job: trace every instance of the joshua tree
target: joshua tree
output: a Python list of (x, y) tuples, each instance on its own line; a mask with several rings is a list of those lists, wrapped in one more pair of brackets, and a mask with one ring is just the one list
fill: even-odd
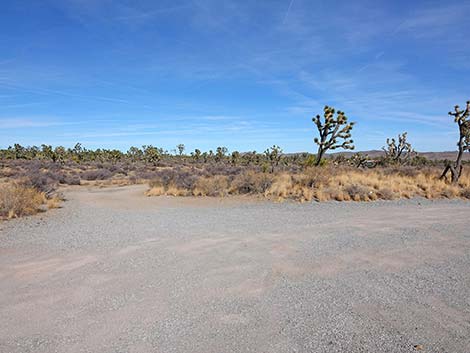
[(272, 147), (267, 149), (264, 153), (269, 162), (271, 166), (271, 173), (273, 173), (276, 166), (277, 167), (278, 166), (281, 160), (283, 151), (282, 150), (279, 146), (273, 145)]
[(231, 155), (231, 164), (235, 166), (240, 162), (240, 152), (236, 151), (233, 151)]
[(360, 168), (364, 166), (366, 161), (367, 161), (368, 157), (367, 155), (364, 155), (360, 153), (356, 153), (349, 160), (351, 165), (357, 167), (355, 168)]
[(179, 154), (181, 157), (183, 154), (185, 149), (185, 145), (183, 144), (179, 144), (176, 146)]
[(153, 164), (154, 166), (157, 165), (158, 161), (160, 161), (162, 152), (160, 149), (155, 147), (151, 145), (145, 145), (143, 146), (143, 150), (144, 158), (145, 162)]
[(42, 158), (51, 160), (54, 162), (56, 162), (57, 158), (56, 154), (55, 154), (53, 149), (52, 146), (44, 144), (42, 144), (41, 147), (41, 154)]
[(80, 163), (84, 158), (86, 151), (82, 146), (81, 143), (76, 143), (73, 149), (70, 151), (72, 155), (72, 158), (75, 162)]
[(56, 155), (56, 159), (59, 163), (64, 164), (67, 156), (67, 152), (64, 146), (58, 146), (54, 148), (54, 154)]
[(27, 152), (26, 148), (17, 143), (13, 146), (15, 159), (26, 159), (27, 157)]
[(216, 152), (215, 158), (217, 162), (218, 162), (224, 159), (225, 155), (227, 154), (228, 150), (227, 148), (222, 146), (223, 147), (217, 147)]
[(107, 150), (105, 154), (105, 156), (106, 160), (110, 160), (113, 164), (115, 164), (122, 159), (124, 155), (120, 150), (114, 149), (112, 150)]
[(458, 124), (459, 130), (459, 140), (457, 144), (458, 148), (458, 153), (456, 161), (452, 165), (452, 163), (447, 164), (440, 178), (442, 179), (446, 178), (449, 171), (451, 172), (451, 179), (452, 183), (457, 183), (461, 175), (463, 168), (462, 161), (463, 153), (466, 151), (470, 151), (470, 122), (469, 118), (470, 112), (470, 101), (466, 101), (466, 110), (461, 110), (457, 104), (454, 108), (454, 112), (449, 112), (448, 114), (454, 117), (454, 121)]
[(252, 151), (244, 154), (243, 155), (243, 159), (244, 159), (246, 164), (248, 165), (252, 164), (256, 165), (259, 164), (259, 156), (256, 151)]
[(201, 158), (202, 153), (201, 152), (199, 149), (195, 149), (194, 152), (191, 153), (192, 156), (195, 161), (199, 161)]
[(395, 140), (395, 138), (387, 138), (386, 143), (388, 147), (382, 147), (385, 153), (386, 159), (390, 161), (398, 163), (402, 163), (409, 160), (416, 154), (411, 145), (411, 143), (407, 142), (407, 131), (402, 134), (398, 134), (398, 140)]
[(143, 155), (143, 151), (137, 147), (133, 146), (131, 146), (127, 152), (127, 156), (131, 159), (131, 161), (135, 163), (136, 162), (142, 159)]
[(319, 138), (315, 138), (314, 142), (319, 146), (317, 155), (315, 165), (319, 166), (326, 151), (340, 148), (354, 150), (353, 140), (351, 139), (351, 131), (354, 125), (354, 122), (348, 123), (348, 119), (343, 111), (337, 111), (337, 115), (335, 119), (335, 110), (333, 107), (325, 106), (324, 111), (324, 118), (322, 122), (321, 115), (318, 115), (311, 120), (315, 123), (319, 133)]

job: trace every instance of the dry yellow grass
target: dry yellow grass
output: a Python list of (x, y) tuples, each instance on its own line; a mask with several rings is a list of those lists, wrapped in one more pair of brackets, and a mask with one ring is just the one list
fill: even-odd
[[(266, 192), (266, 196), (285, 199), (289, 198), (304, 201), (316, 200), (321, 201), (333, 200), (342, 201), (373, 201), (379, 199), (386, 199), (386, 200), (403, 198), (424, 197), (429, 199), (469, 197), (470, 183), (470, 174), (467, 172), (463, 174), (458, 184), (451, 184), (439, 179), (436, 173), (428, 171), (417, 171), (410, 175), (378, 169), (361, 171), (361, 170), (347, 169), (336, 172), (329, 170), (315, 172), (310, 176), (312, 183), (305, 183), (309, 173), (296, 177), (286, 174), (277, 175), (270, 189)], [(330, 172), (327, 177), (320, 174)]]
[(165, 195), (165, 191), (164, 187), (160, 186), (154, 186), (156, 187), (152, 187), (147, 191), (146, 191), (145, 195), (150, 197), (153, 196), (160, 196)]
[(229, 179), (226, 176), (216, 175), (217, 176), (199, 178), (197, 181), (193, 192), (194, 196), (217, 196), (219, 197), (227, 195), (230, 187)]
[(219, 175), (198, 178), (193, 189), (184, 189), (171, 184), (166, 187), (156, 184), (147, 192), (148, 196), (170, 195), (177, 196), (223, 196), (249, 193), (259, 195), (278, 201), (289, 199), (301, 201), (327, 201), (331, 200), (342, 201), (359, 201), (390, 200), (404, 198), (422, 197), (430, 199), (455, 198), (465, 198), (470, 199), (470, 173), (465, 171), (458, 184), (452, 184), (438, 178), (440, 170), (434, 169), (392, 169), (380, 168), (365, 170), (353, 168), (312, 168), (296, 174), (285, 172), (272, 175), (250, 171), (231, 178)]
[(9, 219), (27, 215), (31, 215), (37, 213), (41, 205), (47, 202), (46, 197), (43, 193), (38, 192), (36, 189), (12, 183), (7, 183), (0, 185), (0, 219)]
[(60, 208), (61, 202), (63, 201), (60, 197), (56, 196), (53, 196), (53, 197), (47, 200), (46, 203), (48, 209), (53, 209)]

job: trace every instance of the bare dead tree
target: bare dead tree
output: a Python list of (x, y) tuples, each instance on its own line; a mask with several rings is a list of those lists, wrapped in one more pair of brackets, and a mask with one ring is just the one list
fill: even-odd
[(463, 168), (462, 161), (463, 155), (465, 151), (470, 151), (470, 120), (468, 119), (470, 114), (470, 101), (466, 101), (466, 110), (460, 110), (460, 108), (457, 104), (454, 108), (454, 112), (449, 112), (448, 114), (454, 117), (454, 121), (458, 124), (459, 130), (459, 140), (457, 144), (458, 148), (458, 153), (456, 161), (452, 165), (452, 163), (447, 164), (440, 178), (441, 179), (447, 179), (447, 175), (450, 171), (451, 175), (451, 179), (452, 183), (457, 183), (462, 173)]
[[(317, 153), (315, 165), (319, 166), (326, 151), (340, 148), (354, 150), (353, 140), (351, 139), (351, 131), (355, 123), (353, 122), (348, 123), (348, 119), (343, 111), (338, 111), (335, 119), (335, 111), (334, 107), (324, 106), (324, 117), (323, 122), (319, 114), (312, 119), (318, 130), (319, 134), (319, 138), (315, 138), (314, 141), (318, 146), (318, 153)], [(342, 143), (338, 141), (342, 139)]]

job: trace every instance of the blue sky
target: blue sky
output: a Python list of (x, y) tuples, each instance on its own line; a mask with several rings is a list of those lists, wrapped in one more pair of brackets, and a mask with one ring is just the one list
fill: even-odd
[(446, 113), (456, 104), (463, 105), (470, 97), (468, 80), (470, 69), (469, 25), (470, 1), (341, 1), (287, 0), (260, 1), (234, 0), (117, 1), (95, 0), (34, 0), (28, 1), (1, 1), (0, 6), (0, 146), (5, 147), (16, 142), (27, 145), (44, 143), (69, 146), (79, 142), (90, 148), (104, 147), (126, 149), (132, 145), (151, 144), (169, 149), (183, 142), (189, 151), (198, 148), (206, 150), (222, 145), (232, 150), (262, 150), (276, 143), (286, 151), (316, 151), (313, 144), (314, 128), (310, 119), (328, 103), (346, 112), (350, 119), (357, 122), (353, 135), (358, 150), (380, 149), (387, 137), (408, 130), (410, 141), (421, 151), (454, 150), (457, 134), (456, 127)]

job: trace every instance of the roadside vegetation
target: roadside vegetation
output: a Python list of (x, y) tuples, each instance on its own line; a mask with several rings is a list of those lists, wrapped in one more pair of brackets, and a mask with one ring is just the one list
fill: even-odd
[(43, 192), (38, 191), (35, 187), (16, 182), (0, 183), (0, 220), (16, 218), (23, 216), (36, 214), (38, 212), (60, 207), (61, 198), (57, 195), (52, 196), (48, 196)]
[(468, 163), (463, 153), (470, 150), (470, 124), (469, 120), (470, 102), (463, 111), (457, 105), (451, 114), (458, 126), (459, 136), (455, 161), (425, 158), (414, 150), (406, 133), (387, 139), (380, 155), (371, 156), (351, 152), (330, 154), (338, 149), (354, 150), (354, 142), (352, 138), (354, 122), (349, 122), (345, 113), (326, 106), (322, 116), (318, 115), (312, 119), (317, 135), (313, 141), (319, 148), (316, 154), (305, 153), (285, 154), (279, 146), (274, 145), (261, 153), (254, 151), (248, 152), (230, 151), (224, 146), (204, 152), (198, 149), (188, 153), (184, 144), (178, 144), (172, 152), (150, 145), (132, 147), (126, 152), (104, 149), (90, 150), (77, 143), (73, 148), (55, 147), (47, 145), (27, 147), (16, 144), (0, 151), (0, 218), (9, 218), (32, 214), (41, 209), (59, 207), (60, 195), (57, 191), (60, 186), (91, 185), (126, 185), (140, 183), (149, 183), (148, 196), (172, 195), (177, 196), (207, 196), (256, 195), (274, 200), (323, 201), (329, 200), (346, 201), (367, 201), (417, 197), (434, 198), (461, 198), (470, 199), (470, 172), (463, 167)]

